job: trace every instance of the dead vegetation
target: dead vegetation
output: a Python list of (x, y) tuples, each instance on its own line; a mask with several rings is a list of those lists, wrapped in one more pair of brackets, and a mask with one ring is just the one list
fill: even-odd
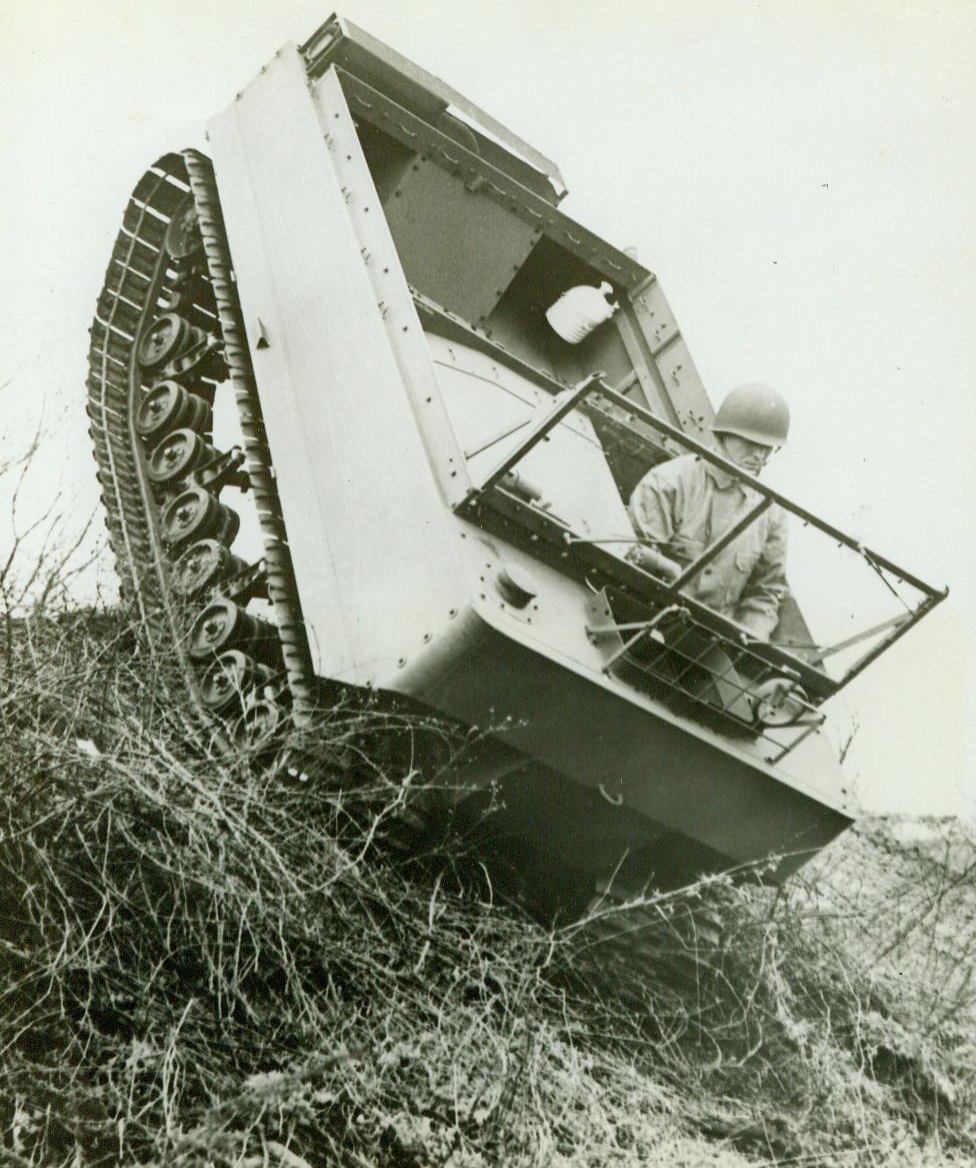
[(306, 742), (307, 779), (297, 782), (262, 758), (218, 756), (185, 721), (163, 664), (150, 668), (120, 614), (79, 611), (9, 620), (4, 638), (0, 728), (0, 1162), (21, 1166), (157, 1165), (161, 1168), (554, 1166), (937, 1165), (971, 1163), (975, 1154), (976, 1016), (971, 982), (976, 906), (972, 843), (947, 825), (915, 852), (878, 822), (849, 837), (786, 890), (720, 881), (622, 909), (603, 905), (588, 922), (545, 931), (513, 906), (492, 902), (492, 882), (460, 842), (444, 841), (424, 860), (405, 863), (390, 843), (397, 810), (426, 776), (392, 759), (385, 741), (434, 732), (347, 701)]

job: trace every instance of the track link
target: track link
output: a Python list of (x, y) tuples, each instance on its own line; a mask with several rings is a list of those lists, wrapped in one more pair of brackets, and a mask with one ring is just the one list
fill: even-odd
[[(244, 330), (217, 191), (209, 159), (194, 151), (165, 155), (140, 178), (126, 208), (91, 326), (87, 409), (110, 541), (125, 598), (146, 632), (153, 650), (176, 659), (197, 712), (209, 723), (215, 714), (229, 724), (235, 737), (257, 745), (274, 735), (288, 717), (297, 725), (307, 724), (315, 709), (316, 681), (300, 608), (271, 458)], [(248, 565), (230, 551), (240, 525), (236, 512), (219, 499), (228, 484), (250, 492), (264, 545), (261, 561)], [(212, 446), (212, 403), (222, 392), (233, 392), (244, 448), (221, 451)], [(246, 611), (255, 597), (270, 600), (271, 623)]]

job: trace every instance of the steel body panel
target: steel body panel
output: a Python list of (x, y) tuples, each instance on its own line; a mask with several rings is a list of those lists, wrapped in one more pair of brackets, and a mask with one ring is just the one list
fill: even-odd
[(343, 75), (343, 89), (357, 118), (362, 117), (414, 151), (419, 151), (465, 182), (472, 184), (513, 211), (619, 287), (641, 287), (651, 274), (646, 268), (557, 209), (552, 204), (482, 157), (356, 77)]
[[(472, 478), (478, 483), (524, 439), (529, 424), (552, 407), (553, 397), (509, 367), (481, 352), (430, 333), (428, 342), (441, 390)], [(579, 532), (633, 538), (632, 528), (598, 438), (589, 420), (576, 410), (526, 456), (519, 469), (530, 480), (542, 484), (544, 498), (551, 510)]]
[(631, 292), (631, 301), (635, 315), (643, 321), (643, 331), (652, 355), (655, 355), (679, 333), (679, 326), (657, 279), (649, 279), (642, 288)]
[(711, 434), (710, 429), (713, 413), (702, 388), (701, 382), (686, 342), (682, 336), (676, 334), (663, 349), (659, 350), (654, 359), (666, 393), (676, 413), (676, 424), (691, 437), (701, 441), (709, 441)]
[[(776, 772), (741, 746), (671, 714), (664, 706), (571, 657), (584, 654), (581, 620), (565, 620), (580, 602), (568, 580), (560, 588), (542, 587), (540, 609), (549, 608), (549, 623), (536, 614), (532, 627), (520, 621), (489, 595), (460, 617), (457, 639), (403, 671), (397, 686), (459, 718), (486, 728), (502, 728), (504, 742), (657, 824), (676, 830), (739, 863), (761, 860), (772, 852), (791, 856), (781, 874), (796, 867), (848, 825), (852, 817), (813, 785), (797, 778), (796, 771), (807, 771), (811, 781), (824, 762), (824, 742), (814, 738), (820, 750), (799, 749), (791, 760), (792, 775)], [(550, 635), (556, 627), (580, 630), (580, 640), (570, 646), (571, 631), (558, 649)], [(504, 549), (505, 560), (513, 558), (512, 549)]]
[[(365, 271), (374, 291), (376, 308), (386, 333), (386, 344), (397, 366), (403, 391), (422, 443), (430, 470), (446, 502), (452, 505), (464, 498), (471, 486), (466, 465), (444, 405), (422, 327), (387, 223), (336, 71), (329, 71), (309, 91), (334, 168)], [(339, 333), (337, 343), (344, 343)]]
[[(589, 589), (500, 540), (481, 535), (481, 547), (494, 549), (495, 557), (485, 556), (477, 562), (479, 580), (485, 574), (487, 584), (503, 562), (530, 574), (538, 583), (538, 591), (530, 611), (521, 613), (499, 599), (496, 590), (483, 588), (476, 595), (474, 605), (481, 618), (506, 637), (520, 643), (524, 649), (547, 657), (617, 697), (621, 704), (631, 704), (673, 725), (678, 731), (706, 743), (709, 749), (737, 756), (742, 764), (842, 811), (847, 810), (846, 785), (830, 746), (822, 736), (814, 736), (801, 743), (780, 765), (771, 765), (766, 758), (772, 753), (770, 742), (745, 736), (733, 738), (673, 712), (642, 689), (604, 672), (605, 651), (587, 635)], [(556, 724), (566, 711), (554, 702)], [(497, 710), (503, 707), (498, 701), (491, 703)]]
[[(442, 183), (452, 181), (480, 206), (482, 220), (495, 222), (493, 240), (508, 241), (506, 247), (516, 255), (521, 239), (530, 239), (515, 224), (527, 225), (535, 239), (546, 236), (586, 265), (578, 278), (584, 281), (597, 273), (611, 280), (624, 296), (623, 309), (608, 326), (608, 331), (618, 334), (634, 367), (646, 400), (660, 404), (662, 411), (696, 436), (704, 434), (713, 413), (708, 398), (663, 292), (652, 273), (509, 178), (503, 178), (487, 162), (355, 77), (341, 74), (343, 87), (356, 115), (391, 134), (410, 149), (424, 153), (423, 168), (442, 172)], [(419, 287), (442, 307), (460, 311), (473, 323), (481, 323), (492, 298), (499, 299), (518, 265), (506, 268), (507, 254), (493, 255), (487, 267), (478, 266), (479, 280), (469, 287), (449, 276), (457, 258), (440, 247), (438, 256), (422, 257), (411, 241), (417, 230), (409, 214), (397, 208), (395, 194), (386, 204), (399, 244), (405, 248), (405, 267), (415, 270)], [(462, 250), (478, 246), (471, 232), (449, 235)], [(431, 282), (423, 279), (433, 264), (445, 268)], [(554, 301), (568, 284), (551, 290)], [(401, 184), (403, 194), (410, 188), (409, 174)], [(572, 346), (558, 346), (574, 357)], [(492, 321), (497, 330), (504, 321)]]
[[(796, 750), (787, 773), (770, 769), (755, 742), (735, 742), (668, 711), (661, 703), (603, 672), (604, 657), (586, 634), (587, 587), (501, 540), (488, 537), (449, 510), (520, 442), (520, 432), (494, 436), (552, 407), (552, 395), (488, 354), (424, 333), (337, 77), (328, 72), (309, 90), (299, 54), (289, 46), (214, 124), (209, 134), (305, 617), (324, 675), (399, 690), (482, 728), (510, 722), (502, 741), (589, 788), (602, 788), (647, 822), (651, 837), (665, 825), (736, 861), (754, 861), (774, 850), (807, 854), (846, 826), (834, 766), (823, 768), (822, 743)], [(601, 446), (587, 418), (575, 411), (525, 458), (524, 474), (543, 483), (547, 503), (576, 530), (594, 536), (632, 538), (632, 530)], [(535, 594), (526, 605), (512, 604), (498, 584), (503, 570), (515, 566), (534, 581)]]
[(538, 239), (540, 232), (479, 191), (469, 190), (440, 167), (427, 160), (416, 160), (409, 166), (384, 203), (387, 220), (396, 241), (398, 255), (409, 284), (423, 288), (436, 301), (464, 318), (477, 322), (487, 318)]
[(674, 411), (678, 424), (694, 437), (705, 437), (709, 432), (714, 411), (684, 339), (681, 334), (660, 284), (655, 280), (631, 298), (631, 308), (636, 326), (647, 347), (647, 356), (657, 367), (663, 389)]
[[(303, 610), (320, 671), (334, 678), (366, 683), (387, 670), (410, 626), (427, 631), (449, 620), (449, 611), (459, 605), (461, 583), (445, 510), (401, 375), (404, 353), (392, 351), (389, 329), (411, 327), (386, 319), (395, 306), (392, 291), (385, 309), (380, 304), (347, 202), (306, 83), (303, 64), (293, 46), (283, 50), (225, 113), (209, 125), (209, 136), (284, 511)], [(395, 270), (432, 383), (425, 342), (401, 273)], [(368, 209), (372, 190), (363, 183), (351, 196)], [(378, 204), (373, 218), (382, 229)]]
[[(528, 725), (513, 738), (513, 745), (561, 770), (552, 741), (564, 738), (565, 707), (557, 700), (529, 700), (525, 709), (510, 700), (520, 674), (539, 675), (537, 655), (578, 674), (630, 710), (627, 734), (648, 737), (640, 718), (667, 722), (677, 734), (696, 739), (702, 759), (715, 754), (739, 759), (726, 765), (760, 771), (769, 799), (814, 800), (844, 812), (843, 777), (825, 741), (813, 737), (796, 748), (784, 768), (772, 768), (765, 763), (769, 742), (730, 739), (672, 714), (661, 703), (604, 673), (605, 653), (587, 634), (588, 588), (510, 544), (459, 520), (457, 530), (471, 605), (459, 621), (449, 643), (413, 647), (408, 668), (385, 682), (483, 724), (489, 710), (501, 718), (525, 719)], [(530, 423), (552, 406), (551, 395), (491, 356), (444, 337), (430, 334), (428, 342), (446, 404), (475, 481), (479, 481), (523, 439)], [(526, 456), (519, 470), (543, 492), (539, 505), (592, 538), (632, 540), (630, 523), (602, 448), (587, 417), (575, 410)], [(523, 609), (506, 602), (495, 583), (504, 566), (511, 565), (537, 583), (536, 596)], [(607, 774), (600, 751), (577, 751), (577, 776), (591, 783), (604, 781)], [(517, 641), (528, 654), (502, 668), (500, 661), (517, 650), (504, 650), (479, 627), (485, 621), (498, 636)], [(459, 707), (455, 687), (483, 685), (476, 704)], [(671, 818), (663, 821), (684, 831), (688, 826)], [(713, 759), (706, 767), (721, 770)]]
[[(539, 497), (534, 502), (518, 504), (527, 510), (525, 522), (547, 524), (586, 542), (591, 540), (603, 553), (605, 567), (615, 564), (624, 571), (633, 572), (623, 559), (636, 540), (618, 489), (618, 483), (601, 442), (597, 438), (591, 417), (574, 409), (518, 462), (518, 470)], [(555, 404), (550, 394), (490, 354), (434, 334), (428, 340), (446, 402), (473, 476), (479, 485), (497, 476), (545, 416), (550, 416)], [(534, 563), (545, 556), (550, 563), (578, 559), (583, 545), (534, 546), (524, 523), (506, 528), (491, 525), (496, 535), (528, 549)], [(591, 654), (580, 659), (599, 670), (607, 663)], [(791, 743), (776, 743), (774, 756)], [(583, 578), (578, 564), (574, 567), (576, 580)], [(828, 791), (839, 785), (832, 779), (827, 784)]]
[(333, 15), (301, 47), (314, 77), (334, 63), (362, 75), (364, 79), (411, 100), (427, 114), (435, 114), (452, 109), (500, 144), (503, 150), (527, 162), (539, 175), (548, 178), (548, 197), (555, 202), (565, 194), (565, 185), (557, 165), (456, 90), (345, 19)]

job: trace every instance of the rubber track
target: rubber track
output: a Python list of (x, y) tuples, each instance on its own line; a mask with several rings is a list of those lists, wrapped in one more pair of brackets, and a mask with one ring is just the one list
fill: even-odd
[(160, 534), (158, 511), (146, 474), (147, 462), (134, 422), (142, 393), (142, 380), (135, 354), (141, 334), (166, 307), (167, 271), (173, 267), (162, 247), (170, 217), (192, 192), (202, 235), (213, 304), (195, 302), (178, 309), (193, 325), (220, 335), (224, 360), (238, 408), (250, 483), (262, 533), (269, 594), (279, 635), (296, 725), (305, 722), (314, 710), (315, 677), (301, 615), (281, 508), (237, 296), (215, 181), (209, 160), (195, 151), (165, 155), (140, 179), (126, 208), (99, 298), (91, 331), (87, 406), (109, 536), (125, 599), (132, 603), (154, 649), (180, 661), (191, 697), (196, 698), (195, 672), (186, 654), (183, 619), (168, 586), (168, 557)]
[(213, 288), (224, 346), (223, 353), (236, 398), (252, 493), (262, 531), (269, 589), (291, 693), (293, 716), (300, 725), (312, 714), (315, 704), (315, 676), (301, 612), (280, 501), (274, 479), (270, 452), (248, 348), (215, 181), (209, 161), (194, 151), (184, 155), (200, 223), (211, 284)]

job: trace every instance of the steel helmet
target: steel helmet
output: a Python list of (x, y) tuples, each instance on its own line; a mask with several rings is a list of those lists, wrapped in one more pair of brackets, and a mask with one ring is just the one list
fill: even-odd
[(786, 401), (778, 391), (760, 383), (746, 383), (731, 390), (721, 403), (712, 424), (712, 431), (718, 434), (731, 434), (765, 446), (778, 447), (784, 445), (788, 436), (790, 413)]

